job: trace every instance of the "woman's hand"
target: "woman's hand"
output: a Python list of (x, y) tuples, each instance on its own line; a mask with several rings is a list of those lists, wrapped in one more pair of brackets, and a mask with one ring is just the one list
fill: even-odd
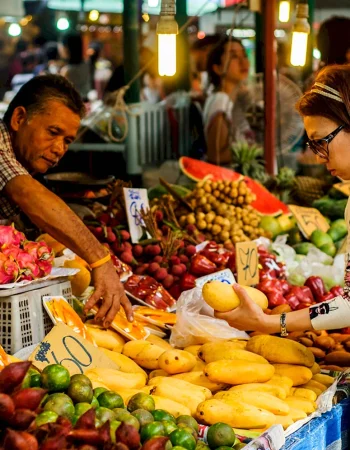
[(101, 300), (101, 305), (98, 312), (95, 317), (95, 320), (99, 321), (103, 320), (103, 324), (106, 328), (109, 327), (114, 318), (122, 305), (124, 309), (129, 322), (133, 321), (133, 313), (131, 304), (126, 295), (121, 282), (112, 263), (109, 262), (93, 270), (92, 278), (95, 291), (88, 301), (84, 309), (86, 313), (95, 306)]
[(268, 317), (256, 303), (252, 300), (244, 289), (237, 284), (232, 287), (240, 299), (240, 306), (234, 310), (224, 313), (215, 312), (215, 316), (228, 322), (230, 326), (243, 331), (260, 331), (264, 332), (266, 327), (266, 317)]

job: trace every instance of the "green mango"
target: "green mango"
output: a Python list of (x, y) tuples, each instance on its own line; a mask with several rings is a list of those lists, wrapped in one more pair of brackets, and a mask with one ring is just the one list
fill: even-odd
[(324, 245), (320, 247), (320, 250), (329, 256), (333, 257), (336, 255), (337, 251), (337, 249), (334, 243), (333, 242)]
[(307, 256), (308, 253), (310, 249), (314, 247), (314, 245), (308, 242), (304, 242), (302, 243), (301, 243), (294, 245), (294, 249), (298, 255), (302, 255)]
[(328, 234), (318, 229), (314, 231), (311, 236), (311, 241), (316, 247), (320, 249), (321, 247), (326, 245), (327, 244), (333, 244), (333, 241), (329, 234)]

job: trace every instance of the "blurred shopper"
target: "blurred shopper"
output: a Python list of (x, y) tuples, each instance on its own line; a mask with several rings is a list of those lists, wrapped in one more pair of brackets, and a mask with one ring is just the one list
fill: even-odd
[(321, 54), (321, 65), (342, 64), (350, 63), (350, 18), (338, 16), (334, 16), (321, 24), (317, 38), (317, 46)]
[(230, 164), (232, 158), (231, 145), (234, 141), (254, 142), (254, 134), (250, 128), (245, 113), (250, 106), (249, 93), (241, 84), (247, 79), (249, 72), (249, 62), (245, 49), (240, 41), (236, 39), (229, 40), (225, 38), (209, 54), (207, 67), (210, 81), (214, 87), (214, 91), (207, 99), (204, 110), (204, 126), (207, 143), (207, 159), (211, 162), (220, 165)]
[(44, 62), (36, 67), (34, 71), (35, 75), (44, 74), (58, 74), (61, 70), (64, 64), (64, 63), (60, 57), (59, 53), (58, 44), (55, 42), (47, 42), (44, 46), (43, 50), (43, 54)]
[(37, 62), (36, 55), (31, 52), (22, 53), (21, 60), (21, 64), (22, 68), (21, 73), (16, 74), (11, 81), (11, 90), (15, 92), (19, 91), (21, 87), (34, 77), (34, 69)]
[(209, 86), (209, 78), (207, 70), (208, 57), (213, 48), (219, 43), (222, 38), (219, 34), (205, 36), (202, 40), (201, 38), (195, 41), (191, 48), (191, 56), (193, 64), (193, 68), (194, 72), (192, 80), (192, 87), (193, 91), (198, 92), (204, 97)]
[(89, 64), (84, 60), (83, 51), (83, 43), (80, 35), (71, 33), (65, 36), (63, 40), (62, 56), (67, 60), (68, 64), (62, 68), (60, 73), (68, 79), (72, 83), (84, 100), (86, 100), (88, 93), (91, 89), (91, 77)]

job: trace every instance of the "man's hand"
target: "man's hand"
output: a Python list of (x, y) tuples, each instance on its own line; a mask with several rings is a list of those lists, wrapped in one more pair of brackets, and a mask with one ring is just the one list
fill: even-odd
[(106, 328), (109, 327), (114, 318), (120, 309), (120, 306), (123, 306), (129, 322), (133, 322), (133, 314), (132, 307), (125, 293), (121, 282), (111, 261), (93, 270), (92, 275), (92, 279), (95, 291), (88, 301), (84, 309), (86, 313), (96, 305), (101, 300), (101, 305), (98, 312), (95, 317), (95, 320), (99, 321), (103, 320), (103, 324)]
[(215, 316), (228, 322), (230, 326), (243, 331), (264, 331), (265, 327), (265, 320), (266, 316), (260, 307), (252, 300), (244, 289), (236, 284), (232, 287), (240, 299), (240, 306), (234, 310), (224, 313), (215, 312)]

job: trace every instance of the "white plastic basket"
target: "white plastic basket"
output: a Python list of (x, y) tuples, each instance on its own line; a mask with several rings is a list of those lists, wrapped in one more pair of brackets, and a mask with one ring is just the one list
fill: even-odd
[(53, 324), (42, 304), (42, 297), (47, 296), (63, 296), (72, 304), (72, 293), (70, 281), (63, 279), (58, 279), (31, 285), (26, 287), (10, 289), (5, 291), (0, 291), (0, 343), (6, 352), (10, 354), (14, 354), (23, 348), (39, 343), (52, 328)]

